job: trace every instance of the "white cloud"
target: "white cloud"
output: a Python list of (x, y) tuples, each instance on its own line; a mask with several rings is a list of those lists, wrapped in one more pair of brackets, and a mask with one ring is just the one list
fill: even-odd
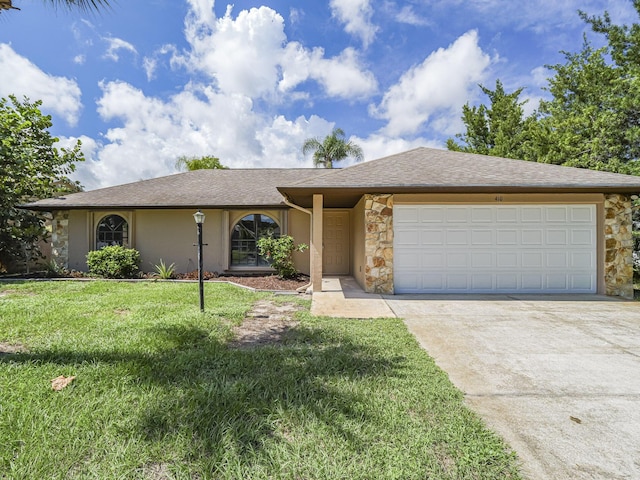
[(224, 17), (217, 19), (207, 12), (205, 2), (196, 3), (192, 1), (192, 13), (186, 18), (185, 29), (186, 37), (192, 49), (184, 55), (176, 55), (173, 60), (175, 65), (180, 64), (192, 70), (201, 72), (216, 80), (219, 88), (223, 93), (248, 95), (255, 98), (266, 95), (274, 91), (278, 78), (278, 62), (286, 38), (284, 32), (284, 20), (278, 13), (267, 7), (254, 8), (241, 11), (235, 20), (231, 16), (230, 5)]
[[(316, 79), (322, 84), (329, 95), (346, 98), (364, 96), (375, 92), (377, 88), (377, 83), (374, 75), (370, 72), (364, 70), (359, 63), (357, 52), (351, 48), (346, 48), (339, 56), (328, 59), (316, 58), (312, 59), (310, 71), (311, 77)], [(320, 52), (319, 48), (315, 52)]]
[(378, 28), (372, 24), (371, 19), (373, 10), (370, 4), (370, 0), (331, 0), (330, 5), (334, 16), (341, 22), (345, 24), (345, 31), (360, 38), (365, 48), (374, 40)]
[(138, 53), (134, 46), (130, 43), (122, 39), (114, 37), (104, 37), (103, 39), (108, 45), (107, 49), (104, 55), (105, 58), (112, 60), (116, 62), (119, 61), (119, 51), (125, 51), (135, 55)]
[(75, 63), (79, 65), (80, 65), (84, 64), (86, 60), (86, 56), (83, 54), (79, 54), (75, 56), (74, 55), (73, 62)]
[(428, 20), (416, 14), (411, 5), (406, 5), (395, 15), (396, 21), (407, 24), (415, 26), (423, 26), (431, 24)]
[(105, 134), (102, 145), (87, 139), (85, 153), (88, 161), (79, 166), (74, 178), (90, 189), (174, 173), (174, 162), (180, 155), (215, 155), (226, 165), (234, 168), (261, 167), (282, 167), (309, 166), (301, 155), (301, 146), (305, 138), (330, 131), (333, 125), (318, 117), (299, 117), (294, 122), (282, 116), (268, 117), (253, 111), (253, 102), (246, 96), (216, 93), (212, 87), (190, 84), (181, 92), (164, 101), (146, 96), (142, 91), (124, 82), (109, 82), (101, 85), (103, 93), (98, 102), (98, 112), (104, 121), (120, 121), (121, 126), (109, 129)]
[(205, 74), (223, 94), (239, 94), (254, 98), (267, 98), (276, 103), (279, 94), (286, 92), (289, 100), (307, 98), (306, 94), (291, 91), (310, 78), (323, 87), (327, 95), (351, 99), (364, 97), (376, 92), (377, 83), (372, 73), (365, 68), (355, 50), (349, 47), (336, 56), (327, 59), (322, 48), (309, 49), (297, 42), (288, 42), (284, 30), (284, 20), (277, 12), (267, 7), (254, 8), (241, 11), (234, 20), (231, 14), (233, 8), (228, 7), (224, 16), (218, 19), (206, 13), (206, 1), (196, 4), (192, 1), (192, 10), (185, 23), (185, 35), (192, 49), (186, 52), (170, 51), (167, 46), (163, 47), (165, 52), (172, 53), (171, 64), (173, 68), (183, 67), (191, 71)]
[(303, 117), (298, 117), (295, 121), (287, 120), (283, 115), (277, 115), (271, 123), (267, 124), (255, 136), (262, 146), (264, 154), (270, 159), (277, 159), (274, 163), (262, 166), (279, 167), (312, 167), (312, 161), (310, 157), (302, 160), (301, 148), (306, 139), (312, 137), (323, 137), (333, 129), (335, 125), (313, 114), (308, 120)]
[(295, 24), (299, 23), (302, 17), (303, 19), (304, 16), (304, 11), (300, 9), (296, 8), (290, 8), (289, 19), (290, 24), (294, 25)]
[(313, 79), (322, 85), (328, 95), (350, 99), (365, 97), (377, 91), (377, 82), (373, 74), (365, 69), (360, 63), (357, 52), (351, 48), (347, 48), (338, 56), (331, 58), (325, 58), (323, 48), (316, 48), (310, 51), (296, 42), (291, 42), (286, 46), (282, 61), (282, 79), (279, 84), (279, 90), (286, 91), (294, 88), (299, 84), (309, 79)]
[(383, 131), (389, 135), (415, 134), (434, 114), (439, 113), (439, 122), (430, 126), (447, 134), (454, 126), (451, 119), (459, 117), (462, 105), (469, 100), (471, 88), (483, 79), (491, 60), (489, 56), (481, 50), (478, 44), (478, 36), (476, 31), (468, 31), (448, 47), (439, 49), (428, 56), (423, 62), (404, 73), (397, 84), (393, 85), (385, 94), (379, 106), (371, 110), (373, 114), (388, 121)]
[(145, 57), (143, 60), (143, 67), (145, 71), (147, 78), (148, 81), (151, 81), (155, 76), (155, 72), (157, 67), (157, 63), (158, 63), (157, 59), (150, 57)]
[(0, 96), (4, 97), (13, 94), (20, 98), (26, 95), (31, 101), (42, 100), (44, 109), (52, 112), (60, 116), (70, 125), (74, 126), (77, 122), (82, 107), (81, 100), (81, 91), (76, 81), (68, 78), (51, 75), (46, 73), (26, 58), (19, 55), (7, 44), (0, 44)]

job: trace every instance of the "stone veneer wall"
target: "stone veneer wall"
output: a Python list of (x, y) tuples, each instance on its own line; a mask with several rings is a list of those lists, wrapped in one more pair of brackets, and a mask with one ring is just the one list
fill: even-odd
[(56, 261), (60, 267), (68, 269), (69, 267), (69, 254), (68, 250), (69, 240), (69, 211), (53, 211), (52, 230), (52, 259)]
[(633, 298), (633, 257), (632, 218), (631, 201), (629, 196), (617, 194), (607, 194), (604, 201), (605, 257), (604, 269), (606, 294), (628, 298)]
[(369, 293), (394, 294), (393, 278), (393, 194), (365, 194), (365, 291)]

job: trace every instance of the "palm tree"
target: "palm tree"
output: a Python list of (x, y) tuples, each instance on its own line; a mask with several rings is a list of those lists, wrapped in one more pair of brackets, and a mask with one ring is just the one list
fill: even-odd
[(315, 167), (322, 166), (325, 168), (333, 168), (333, 163), (343, 160), (348, 157), (353, 157), (358, 161), (362, 161), (364, 157), (361, 147), (351, 141), (346, 142), (344, 130), (336, 128), (321, 142), (316, 138), (310, 138), (304, 141), (302, 149), (304, 155), (313, 151), (313, 158)]
[[(109, 6), (109, 0), (48, 0), (55, 6), (62, 6), (71, 9), (76, 8), (82, 11), (86, 11), (99, 10), (100, 8)], [(12, 0), (0, 0), (0, 13), (4, 10), (19, 10), (21, 9), (12, 5)]]
[(184, 170), (191, 171), (205, 169), (227, 169), (229, 168), (221, 164), (218, 158), (213, 156), (193, 157), (181, 156), (176, 161), (175, 165), (178, 170)]

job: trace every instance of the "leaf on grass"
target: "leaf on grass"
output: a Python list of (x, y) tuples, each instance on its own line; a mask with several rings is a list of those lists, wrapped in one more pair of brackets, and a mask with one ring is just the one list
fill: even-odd
[(62, 375), (52, 380), (51, 379), (52, 388), (53, 390), (58, 391), (62, 390), (63, 389), (69, 385), (76, 377), (77, 376), (74, 376), (66, 377)]

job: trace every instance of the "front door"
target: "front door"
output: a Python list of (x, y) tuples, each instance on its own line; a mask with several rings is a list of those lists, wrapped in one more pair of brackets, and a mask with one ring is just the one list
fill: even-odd
[(349, 211), (336, 211), (324, 210), (323, 215), (323, 275), (346, 275), (350, 273), (349, 238)]

